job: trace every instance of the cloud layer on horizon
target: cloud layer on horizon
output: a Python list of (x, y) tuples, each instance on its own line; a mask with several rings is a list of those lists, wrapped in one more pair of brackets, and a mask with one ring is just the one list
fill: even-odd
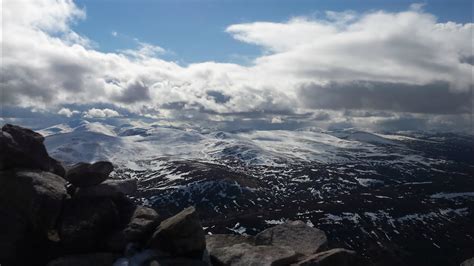
[[(262, 118), (270, 124), (280, 124), (297, 119), (331, 123), (351, 123), (355, 125), (372, 125), (394, 120), (404, 121), (409, 118), (443, 126), (465, 126), (469, 124), (473, 101), (470, 91), (472, 85), (472, 23), (460, 24), (453, 22), (440, 23), (434, 15), (425, 12), (418, 6), (402, 12), (371, 11), (366, 13), (344, 12), (328, 12), (321, 18), (296, 17), (284, 22), (257, 22), (231, 25), (225, 30), (237, 40), (260, 46), (265, 52), (248, 66), (229, 63), (209, 62), (196, 63), (184, 66), (158, 57), (167, 50), (155, 45), (140, 43), (136, 50), (129, 49), (112, 53), (105, 53), (95, 49), (91, 40), (74, 32), (71, 26), (86, 18), (86, 13), (69, 0), (48, 0), (24, 1), (2, 0), (3, 22), (0, 26), (2, 51), (2, 105), (44, 110), (70, 117), (75, 113), (64, 106), (104, 104), (126, 110), (137, 115), (160, 119), (188, 119), (242, 123), (249, 120), (259, 122)], [(116, 110), (93, 108), (79, 112), (86, 117), (107, 117), (120, 116)], [(356, 115), (364, 112), (372, 115)]]

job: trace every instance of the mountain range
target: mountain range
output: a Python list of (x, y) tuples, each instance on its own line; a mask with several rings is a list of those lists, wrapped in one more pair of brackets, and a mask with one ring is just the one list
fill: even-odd
[(458, 265), (461, 260), (474, 254), (474, 229), (471, 224), (474, 219), (474, 137), (466, 134), (419, 132), (370, 132), (357, 129), (326, 130), (318, 128), (303, 128), (296, 130), (258, 130), (226, 131), (195, 127), (184, 128), (134, 121), (122, 124), (99, 121), (74, 120), (70, 122), (36, 130), (46, 136), (45, 143), (50, 156), (67, 164), (105, 160), (113, 162), (116, 170), (111, 174), (118, 178), (138, 178), (139, 191), (133, 198), (140, 203), (169, 211), (168, 216), (190, 205), (195, 205), (200, 212), (207, 233), (231, 233), (253, 235), (270, 226), (290, 220), (301, 220), (326, 231), (337, 246), (354, 249), (378, 265)]

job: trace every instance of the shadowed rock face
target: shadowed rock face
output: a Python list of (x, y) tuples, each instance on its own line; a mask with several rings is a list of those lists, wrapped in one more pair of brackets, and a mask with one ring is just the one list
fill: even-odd
[(217, 265), (232, 265), (236, 266), (257, 265), (265, 266), (278, 265), (288, 265), (296, 260), (298, 256), (296, 252), (288, 247), (268, 246), (254, 246), (244, 243), (240, 244), (236, 244), (231, 246), (215, 249), (212, 256), (213, 262)]
[(474, 266), (474, 256), (473, 258), (463, 261), (460, 265), (461, 266)]
[(154, 210), (150, 208), (140, 206), (136, 208), (136, 209), (128, 225), (124, 230), (124, 235), (125, 239), (129, 242), (142, 242), (148, 238), (152, 234), (154, 229), (159, 225), (159, 217), (158, 213)]
[(91, 254), (87, 254), (67, 256), (58, 258), (48, 263), (47, 266), (108, 266), (112, 265), (119, 256), (118, 254), (108, 253), (93, 253)]
[(113, 165), (109, 162), (102, 161), (91, 164), (87, 163), (79, 163), (74, 165), (69, 169), (67, 171), (65, 178), (72, 184), (78, 187), (87, 187), (97, 185), (105, 181), (113, 170)]
[(201, 260), (185, 258), (163, 258), (161, 259), (157, 259), (152, 261), (148, 264), (145, 266), (209, 266), (209, 264)]
[(43, 231), (47, 231), (55, 226), (56, 221), (61, 211), (63, 201), (67, 196), (65, 187), (66, 181), (58, 176), (48, 172), (24, 170), (11, 170), (0, 172), (0, 205), (7, 207), (16, 209), (34, 228)]
[(320, 253), (314, 254), (303, 260), (292, 265), (296, 266), (333, 266), (331, 265), (343, 266), (360, 265), (356, 253), (353, 251), (345, 249), (337, 248), (338, 249), (333, 249)]
[(225, 247), (232, 246), (236, 244), (240, 244), (245, 243), (252, 245), (256, 244), (255, 243), (255, 240), (253, 236), (236, 235), (220, 234), (217, 234), (213, 235), (206, 235), (206, 247), (209, 253), (212, 254), (215, 249)]
[(0, 170), (16, 168), (37, 169), (52, 172), (60, 176), (64, 176), (65, 171), (60, 163), (49, 156), (43, 143), (45, 141), (43, 136), (31, 130), (17, 126), (6, 124), (2, 128), (0, 132)]
[(126, 179), (124, 180), (107, 180), (95, 186), (91, 186), (78, 188), (74, 195), (78, 198), (90, 198), (105, 197), (116, 198), (122, 195), (134, 194), (137, 190), (137, 181), (134, 179)]
[(67, 248), (75, 251), (92, 250), (97, 247), (118, 227), (119, 219), (117, 208), (113, 201), (109, 199), (104, 198), (100, 199), (71, 199), (64, 203), (64, 210), (61, 216), (59, 232), (61, 241)]
[(150, 246), (153, 248), (175, 256), (201, 257), (205, 247), (205, 235), (201, 225), (201, 223), (194, 207), (189, 207), (176, 215), (162, 222), (153, 235), (150, 242)]
[(307, 226), (306, 224), (300, 221), (295, 221), (279, 225), (265, 230), (257, 234), (255, 241), (257, 245), (264, 245), (287, 246), (291, 248), (300, 254), (307, 255), (313, 254), (322, 250), (327, 247), (327, 238), (325, 233), (321, 230)]
[(65, 181), (60, 177), (48, 172), (29, 170), (10, 170), (0, 172), (0, 263), (15, 260), (21, 257), (23, 253), (41, 249), (41, 247), (35, 247), (36, 243), (44, 241), (51, 235), (61, 211), (63, 201), (67, 196), (65, 188)]

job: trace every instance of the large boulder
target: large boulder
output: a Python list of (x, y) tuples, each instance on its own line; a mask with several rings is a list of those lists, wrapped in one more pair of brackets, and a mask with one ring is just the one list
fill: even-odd
[(211, 265), (201, 260), (185, 258), (164, 258), (162, 259), (157, 259), (152, 261), (145, 265), (152, 266), (207, 266)]
[(145, 242), (153, 232), (154, 228), (155, 230), (159, 223), (159, 216), (157, 212), (153, 209), (141, 206), (138, 206), (134, 212), (130, 222), (124, 230), (124, 234), (125, 238), (128, 242)]
[(46, 266), (111, 266), (116, 261), (119, 256), (113, 253), (91, 253), (89, 254), (84, 254), (67, 256), (58, 258), (51, 261)]
[(85, 187), (97, 185), (101, 183), (107, 179), (114, 168), (111, 162), (101, 161), (92, 164), (88, 163), (81, 162), (74, 165), (67, 170), (65, 178), (72, 184), (78, 187)]
[(219, 248), (216, 248), (212, 254), (210, 254), (212, 263), (215, 265), (225, 265), (240, 266), (255, 265), (264, 266), (287, 265), (296, 261), (299, 255), (295, 251), (288, 247), (270, 246), (255, 246), (245, 243)]
[(474, 266), (474, 257), (470, 259), (468, 259), (466, 260), (461, 263), (460, 266)]
[(30, 259), (20, 256), (25, 252), (33, 252), (45, 246), (35, 247), (36, 244), (54, 236), (54, 228), (61, 211), (63, 201), (67, 196), (65, 186), (65, 180), (58, 176), (48, 172), (24, 170), (12, 170), (8, 171), (0, 171), (0, 262), (4, 262), (23, 259)]
[[(120, 203), (118, 207), (121, 222), (120, 229), (110, 235), (106, 241), (106, 246), (107, 250), (115, 252), (123, 252), (126, 248), (127, 244), (131, 243), (140, 244), (146, 244), (153, 232), (159, 224), (159, 214), (153, 209), (141, 206), (135, 207), (135, 205), (131, 213), (128, 208), (120, 208)], [(122, 222), (126, 220), (126, 224)]]
[(358, 257), (355, 251), (339, 248), (335, 248), (337, 249), (333, 249), (320, 253), (314, 254), (305, 258), (297, 263), (292, 265), (299, 266), (353, 266), (358, 265)]
[(10, 171), (4, 171), (0, 172), (0, 209), (8, 208), (13, 210), (18, 214), (25, 218), (34, 230), (46, 233), (56, 225), (57, 219), (61, 211), (63, 201), (67, 196), (65, 185), (65, 180), (58, 176), (49, 172), (24, 170), (12, 170)]
[(322, 251), (327, 245), (327, 238), (324, 231), (309, 226), (305, 223), (301, 221), (293, 221), (269, 228), (256, 235), (255, 243), (258, 245), (263, 245), (286, 246), (294, 250), (300, 254), (307, 255), (313, 254)]
[(212, 235), (206, 235), (206, 248), (211, 256), (212, 254), (215, 249), (230, 246), (237, 244), (246, 243), (251, 245), (255, 245), (255, 240), (253, 236), (236, 235), (224, 234), (216, 234)]
[(68, 249), (75, 251), (92, 250), (102, 245), (113, 231), (117, 229), (119, 221), (119, 215), (116, 206), (112, 200), (106, 198), (98, 199), (74, 199), (74, 198), (65, 202), (64, 210), (61, 216), (59, 227), (59, 236), (63, 245)]
[(63, 167), (60, 163), (49, 156), (43, 143), (45, 138), (41, 135), (31, 130), (13, 125), (5, 124), (0, 131), (0, 170), (3, 170), (17, 168), (22, 168), (40, 170), (52, 172), (60, 176), (64, 176), (65, 171)]
[(0, 217), (2, 217), (0, 220), (0, 264), (10, 265), (9, 264), (15, 265), (14, 262), (16, 262), (18, 258), (21, 258), (22, 254), (27, 250), (31, 250), (31, 235), (29, 231), (29, 225), (27, 220), (20, 214), (16, 212), (12, 209), (0, 208)]
[(167, 253), (173, 256), (196, 257), (201, 257), (205, 248), (205, 235), (199, 218), (194, 207), (190, 207), (185, 209), (176, 215), (161, 222), (161, 223), (153, 235), (150, 241), (150, 246), (158, 251)]
[(107, 180), (102, 183), (95, 186), (91, 186), (78, 188), (74, 194), (75, 198), (95, 198), (100, 197), (117, 198), (123, 195), (127, 195), (136, 193), (137, 189), (137, 179), (123, 179), (121, 180)]

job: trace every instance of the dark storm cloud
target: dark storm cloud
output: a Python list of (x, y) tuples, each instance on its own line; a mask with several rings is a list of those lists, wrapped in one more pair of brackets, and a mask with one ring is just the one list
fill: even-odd
[(10, 67), (8, 68), (3, 68), (1, 75), (1, 103), (4, 105), (15, 105), (20, 102), (21, 98), (25, 97), (46, 103), (48, 103), (54, 99), (55, 91), (51, 88), (41, 86), (42, 83), (46, 78), (34, 69), (26, 67)]
[(206, 92), (207, 96), (208, 96), (215, 101), (213, 102), (220, 103), (224, 103), (228, 102), (231, 98), (230, 96), (225, 95), (222, 93), (218, 91), (211, 90)]
[(163, 109), (176, 110), (180, 110), (185, 108), (186, 104), (186, 102), (184, 101), (177, 101), (175, 102), (171, 102), (162, 104), (160, 107)]
[(460, 58), (460, 62), (462, 63), (471, 64), (469, 65), (474, 65), (474, 56), (472, 55), (468, 56), (461, 56)]
[(381, 129), (388, 131), (398, 131), (415, 130), (426, 129), (427, 125), (427, 119), (408, 116), (405, 117), (395, 118), (386, 119), (376, 123), (376, 126)]
[(310, 108), (339, 110), (348, 109), (375, 110), (420, 113), (442, 114), (471, 113), (471, 96), (469, 92), (454, 92), (449, 90), (449, 84), (444, 82), (438, 82), (425, 85), (416, 85), (397, 83), (393, 83), (362, 81), (355, 81), (353, 82), (333, 82), (323, 86), (315, 84), (307, 84), (300, 87), (298, 94), (300, 99), (305, 106)]
[(138, 81), (131, 83), (117, 96), (114, 98), (118, 101), (129, 104), (144, 101), (148, 101), (151, 99), (149, 89), (146, 85), (139, 81)]

